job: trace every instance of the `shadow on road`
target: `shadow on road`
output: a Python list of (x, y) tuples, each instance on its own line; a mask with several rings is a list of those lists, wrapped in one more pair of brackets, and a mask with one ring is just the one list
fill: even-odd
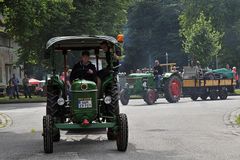
[(55, 159), (59, 160), (72, 159), (84, 159), (95, 160), (93, 159), (102, 160), (114, 160), (137, 159), (141, 160), (149, 159), (147, 160), (156, 159), (171, 159), (170, 157), (176, 156), (176, 153), (172, 151), (154, 151), (141, 149), (137, 149), (135, 145), (131, 143), (129, 143), (127, 152), (121, 152), (117, 151), (116, 142), (107, 140), (105, 135), (99, 135), (93, 139), (85, 138), (79, 140), (71, 141), (61, 140), (60, 142), (54, 143), (54, 153), (50, 154), (45, 154), (43, 150), (43, 142), (41, 132), (32, 133), (28, 133), (18, 134), (10, 132), (0, 132), (0, 143), (1, 143), (0, 147), (1, 153), (0, 152), (1, 159), (45, 159)]

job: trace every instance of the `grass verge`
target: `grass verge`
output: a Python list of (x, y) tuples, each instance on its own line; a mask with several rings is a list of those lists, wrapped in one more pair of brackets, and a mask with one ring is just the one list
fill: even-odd
[(240, 115), (238, 115), (236, 119), (236, 122), (239, 126), (240, 124)]
[(20, 96), (20, 98), (18, 99), (9, 99), (9, 97), (7, 96), (3, 97), (0, 97), (0, 104), (15, 103), (33, 103), (42, 102), (46, 102), (46, 97), (34, 96), (32, 96), (32, 99), (28, 98), (23, 97), (25, 96)]

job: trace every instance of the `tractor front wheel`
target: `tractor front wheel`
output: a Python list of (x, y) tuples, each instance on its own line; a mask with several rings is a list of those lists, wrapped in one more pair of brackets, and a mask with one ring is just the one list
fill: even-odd
[(119, 114), (117, 120), (118, 128), (117, 135), (116, 140), (117, 138), (116, 144), (117, 142), (117, 147), (118, 151), (126, 152), (125, 151), (127, 150), (128, 142), (128, 124), (127, 115), (125, 114)]
[(145, 102), (149, 105), (151, 105), (155, 103), (157, 95), (155, 91), (156, 90), (150, 89), (148, 89), (145, 94), (144, 97), (143, 96)]
[(170, 103), (175, 103), (179, 101), (181, 96), (182, 88), (182, 82), (179, 76), (176, 75), (172, 75), (172, 76), (168, 78), (164, 85), (164, 93), (166, 100)]
[(128, 105), (130, 97), (127, 89), (123, 89), (122, 91), (121, 89), (120, 96), (120, 100), (123, 106), (124, 105)]
[(43, 132), (44, 148), (44, 152), (47, 153), (52, 153), (53, 151), (53, 121), (51, 116), (49, 115), (47, 115), (43, 117)]

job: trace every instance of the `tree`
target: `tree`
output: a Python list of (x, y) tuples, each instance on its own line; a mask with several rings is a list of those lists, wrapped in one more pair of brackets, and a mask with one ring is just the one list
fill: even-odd
[[(187, 28), (182, 28), (181, 33), (185, 40), (183, 42), (183, 47), (186, 53), (190, 54), (193, 58), (194, 60), (198, 60), (204, 66), (208, 66), (211, 61), (212, 57), (213, 57), (218, 55), (220, 50), (221, 50), (221, 39), (224, 35), (217, 31), (216, 31), (212, 25), (211, 19), (206, 19), (203, 12), (201, 12), (195, 23), (191, 26)], [(180, 24), (184, 24), (186, 19), (183, 15), (180, 18)]]
[(126, 12), (128, 5), (132, 0), (101, 1), (101, 0), (44, 0), (19, 0), (15, 1), (4, 1), (2, 6), (6, 23), (6, 32), (21, 46), (17, 52), (19, 57), (19, 63), (39, 66), (44, 67), (42, 61), (43, 51), (46, 43), (51, 37), (69, 35), (87, 35), (101, 34), (112, 35), (114, 36), (121, 31), (126, 20)]
[(185, 17), (184, 23), (181, 24), (181, 28), (187, 29), (188, 27), (192, 26), (195, 22), (200, 13), (203, 12), (208, 19), (211, 17), (212, 26), (221, 33), (225, 33), (222, 39), (222, 48), (219, 54), (218, 59), (219, 57), (220, 66), (224, 67), (227, 62), (232, 66), (240, 67), (240, 61), (237, 59), (240, 59), (240, 44), (239, 31), (240, 11), (239, 13), (240, 1), (238, 0), (196, 0), (181, 0), (182, 5), (184, 10), (181, 12), (181, 16)]
[(179, 35), (179, 25), (178, 18), (180, 14), (181, 8), (180, 4), (178, 0), (145, 0), (141, 1), (138, 1), (128, 9), (128, 22), (125, 28), (125, 47), (126, 57), (124, 63), (126, 70), (131, 69), (136, 69), (140, 67), (145, 67), (149, 66), (154, 59), (159, 59), (161, 63), (165, 63), (165, 55), (167, 51), (168, 53), (170, 62), (175, 62), (181, 66), (185, 65), (187, 62), (187, 58), (183, 53), (181, 49), (181, 39)]

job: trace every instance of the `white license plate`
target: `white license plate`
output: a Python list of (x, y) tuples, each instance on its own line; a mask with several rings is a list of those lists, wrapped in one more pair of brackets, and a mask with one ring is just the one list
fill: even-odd
[(129, 85), (129, 88), (132, 89), (134, 88), (134, 85)]
[(78, 99), (78, 108), (92, 108), (92, 102), (91, 98), (84, 98), (82, 99)]

